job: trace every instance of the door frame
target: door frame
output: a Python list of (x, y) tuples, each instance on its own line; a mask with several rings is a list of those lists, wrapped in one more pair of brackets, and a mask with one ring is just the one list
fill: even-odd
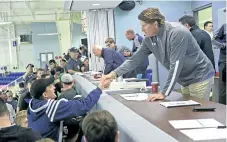
[[(48, 59), (48, 54), (52, 54), (53, 56), (53, 60), (54, 58), (54, 52), (42, 52), (44, 53), (39, 53), (40, 61), (40, 67), (42, 67), (42, 65), (41, 54), (46, 54), (46, 61)], [(47, 61), (48, 63), (49, 61), (50, 60)]]

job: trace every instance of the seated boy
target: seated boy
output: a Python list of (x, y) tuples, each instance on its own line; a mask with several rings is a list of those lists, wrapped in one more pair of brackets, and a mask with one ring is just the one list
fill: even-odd
[(31, 89), (31, 94), (33, 98), (34, 99), (31, 99), (29, 103), (28, 116), (28, 127), (29, 127), (36, 131), (40, 132), (41, 136), (46, 138), (50, 138), (54, 140), (54, 141), (58, 141), (59, 137), (59, 131), (60, 121), (64, 120), (68, 118), (71, 118), (83, 115), (87, 112), (96, 104), (99, 99), (101, 94), (102, 94), (102, 90), (110, 85), (111, 80), (107, 80), (101, 79), (99, 86), (99, 87), (90, 92), (86, 98), (79, 100), (71, 100), (61, 99), (57, 101), (53, 100), (56, 98), (55, 92), (54, 94), (55, 88), (53, 84), (54, 82), (54, 77), (52, 77), (48, 79), (41, 79), (37, 80), (32, 84)]
[(35, 141), (40, 139), (41, 138), (39, 134), (33, 131), (31, 130), (33, 129), (24, 128), (20, 126), (16, 125), (11, 125), (11, 122), (9, 116), (9, 112), (5, 102), (1, 99), (0, 100), (0, 135), (0, 142), (35, 142)]

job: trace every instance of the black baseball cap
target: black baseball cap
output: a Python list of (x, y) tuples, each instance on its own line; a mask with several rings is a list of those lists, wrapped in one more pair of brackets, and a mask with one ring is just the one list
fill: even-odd
[(33, 64), (29, 64), (26, 66), (26, 70), (29, 66), (34, 67), (34, 65)]
[(79, 50), (74, 47), (73, 47), (68, 50), (71, 52), (78, 52), (79, 54)]
[(52, 75), (50, 78), (46, 79), (39, 79), (34, 82), (31, 87), (30, 90), (31, 95), (36, 99), (40, 99), (40, 98), (45, 91), (48, 86), (54, 83), (54, 78)]

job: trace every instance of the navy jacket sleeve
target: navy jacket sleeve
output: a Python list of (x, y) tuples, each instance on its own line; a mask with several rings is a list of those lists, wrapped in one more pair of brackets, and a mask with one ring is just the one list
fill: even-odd
[(105, 51), (104, 60), (105, 63), (104, 72), (105, 75), (109, 73), (113, 70), (113, 51), (112, 53), (110, 49), (109, 51)]
[(50, 101), (50, 102), (46, 110), (46, 113), (51, 122), (56, 122), (69, 118), (76, 117), (82, 115), (83, 115), (92, 109), (92, 107), (96, 104), (100, 97), (100, 96), (102, 93), (101, 89), (97, 88), (90, 92), (87, 97), (81, 100), (71, 100), (61, 99), (57, 101)]

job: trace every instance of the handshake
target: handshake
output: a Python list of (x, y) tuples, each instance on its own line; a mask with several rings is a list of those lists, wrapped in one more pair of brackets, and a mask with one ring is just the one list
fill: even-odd
[(114, 72), (112, 72), (107, 75), (102, 76), (100, 80), (99, 87), (101, 90), (102, 90), (109, 87), (114, 78), (116, 78), (116, 73)]

